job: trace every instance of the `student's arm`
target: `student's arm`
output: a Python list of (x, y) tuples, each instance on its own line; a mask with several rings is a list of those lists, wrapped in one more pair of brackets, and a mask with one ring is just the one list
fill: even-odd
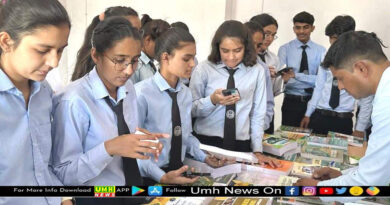
[(201, 66), (205, 64), (199, 64), (194, 70), (191, 77), (190, 83), (190, 87), (192, 94), (193, 97), (192, 114), (193, 117), (205, 117), (209, 115), (216, 109), (216, 105), (213, 104), (211, 100), (211, 96), (205, 96), (205, 91), (207, 84), (207, 77), (206, 70)]
[(305, 115), (306, 117), (310, 117), (315, 110), (322, 96), (322, 91), (326, 82), (327, 77), (327, 73), (325, 69), (321, 67), (320, 68), (318, 71), (318, 74), (314, 89), (313, 94), (310, 101), (308, 102), (307, 109)]
[(268, 67), (261, 66), (264, 67), (266, 83), (267, 100), (266, 107), (266, 112), (264, 126), (264, 130), (268, 129), (272, 120), (274, 113), (274, 105), (275, 105), (274, 101), (273, 88), (270, 72), (268, 68)]
[[(315, 86), (316, 79), (317, 75), (310, 75), (302, 73), (297, 72), (295, 73), (295, 77), (294, 79), (301, 82), (305, 83), (311, 86)], [(319, 69), (321, 69), (320, 67)]]
[(82, 185), (99, 175), (102, 171), (111, 161), (114, 158), (108, 154), (106, 150), (103, 142), (86, 152), (84, 152), (83, 143), (88, 132), (89, 126), (89, 119), (88, 114), (84, 109), (83, 102), (79, 100), (61, 100), (55, 109), (54, 116), (54, 125), (52, 130), (54, 138), (53, 145), (53, 164), (55, 173), (63, 183), (65, 185)]
[(199, 140), (195, 137), (191, 135), (189, 135), (185, 143), (187, 147), (186, 148), (186, 153), (190, 154), (192, 156), (197, 160), (203, 162), (204, 162), (207, 155), (199, 148), (200, 143)]
[(250, 113), (250, 128), (251, 144), (253, 152), (262, 152), (262, 139), (264, 132), (262, 128), (264, 127), (264, 120), (266, 109), (266, 103), (267, 99), (266, 98), (265, 77), (264, 70), (260, 69), (261, 71), (258, 76), (256, 84), (256, 87), (254, 91), (253, 104), (252, 109)]
[(166, 174), (165, 171), (164, 171), (153, 161), (151, 161), (155, 159), (151, 158), (150, 160), (143, 160), (137, 159), (137, 161), (141, 175), (141, 176), (146, 177), (152, 178), (154, 181), (159, 182), (161, 181), (162, 176)]
[(356, 123), (355, 130), (362, 132), (364, 132), (369, 126), (371, 120), (372, 106), (372, 102), (374, 98), (374, 95), (372, 95), (365, 98), (360, 99), (357, 103), (360, 108), (359, 114), (358, 114)]
[(280, 67), (278, 68), (279, 70), (282, 69), (283, 64), (284, 65), (288, 66), (287, 55), (287, 49), (285, 44), (283, 47), (282, 45), (279, 49), (278, 53), (279, 65)]

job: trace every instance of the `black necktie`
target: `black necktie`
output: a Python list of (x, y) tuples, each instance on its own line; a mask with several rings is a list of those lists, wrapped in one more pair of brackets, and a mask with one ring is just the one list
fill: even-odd
[(265, 52), (263, 53), (259, 53), (258, 55), (265, 64), (266, 62), (265, 57), (266, 53)]
[(157, 70), (153, 62), (153, 60), (152, 62), (150, 59), (149, 64), (152, 68), (154, 70), (154, 74)]
[(334, 108), (338, 107), (340, 99), (340, 90), (338, 88), (338, 82), (336, 78), (334, 76), (333, 78), (332, 85), (331, 94), (329, 102), (330, 107), (333, 109), (336, 109)]
[[(125, 180), (127, 186), (136, 185), (140, 186), (143, 185), (143, 180), (140, 174), (137, 162), (135, 158), (122, 157), (123, 169)], [(104, 98), (106, 102), (116, 115), (117, 121), (118, 135), (129, 134), (130, 132), (128, 127), (125, 121), (123, 113), (123, 100), (122, 100), (114, 107), (110, 101), (109, 96), (108, 96)]]
[(305, 50), (308, 46), (307, 45), (303, 45), (301, 46), (302, 50), (302, 56), (301, 61), (300, 68), (299, 72), (302, 73), (308, 74), (308, 63), (307, 54)]
[[(236, 114), (235, 111), (236, 111), (235, 107), (236, 108), (235, 104), (231, 105), (226, 105), (225, 116), (224, 127), (224, 131), (223, 148), (231, 150), (235, 150), (236, 130), (235, 118)], [(234, 74), (238, 69), (239, 68), (233, 69), (228, 69), (226, 66), (225, 69), (229, 72), (229, 76), (227, 85), (227, 89), (230, 89), (235, 88), (234, 75)]]
[(169, 163), (168, 170), (176, 170), (182, 167), (183, 165), (181, 158), (182, 144), (182, 133), (181, 120), (179, 107), (177, 101), (177, 92), (170, 92), (168, 89), (167, 91), (172, 100), (171, 116), (172, 126), (171, 148), (170, 153), (170, 158)]

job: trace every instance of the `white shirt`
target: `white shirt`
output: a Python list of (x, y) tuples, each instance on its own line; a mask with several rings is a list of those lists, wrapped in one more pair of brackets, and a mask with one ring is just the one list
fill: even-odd
[[(279, 59), (277, 55), (272, 52), (268, 50), (266, 50), (264, 55), (265, 59), (266, 62), (264, 63), (268, 66), (270, 66), (275, 67), (276, 71), (280, 70), (281, 69), (283, 65), (281, 65)], [(273, 90), (274, 97), (275, 96), (277, 96), (283, 92), (282, 90), (282, 86), (283, 82), (282, 78), (280, 76), (276, 78), (272, 78)]]
[[(359, 166), (346, 174), (333, 179), (319, 182), (317, 186), (388, 186), (390, 182), (390, 174), (389, 170), (390, 166), (390, 139), (388, 130), (390, 126), (390, 68), (389, 66), (384, 72), (379, 83), (373, 103), (373, 110), (371, 118), (373, 126), (365, 155), (359, 162)], [(327, 201), (340, 200), (340, 198), (323, 198), (322, 200)], [(350, 201), (355, 200), (358, 198), (351, 198)]]
[[(265, 74), (264, 70), (259, 63), (251, 67), (247, 67), (242, 63), (240, 63), (234, 75), (235, 86), (239, 91), (241, 99), (236, 104), (236, 140), (247, 140), (251, 139), (251, 147), (253, 152), (262, 152), (262, 145), (263, 129), (264, 119), (266, 112), (266, 103), (267, 99), (266, 95)], [(223, 137), (225, 116), (225, 106), (220, 104), (214, 105), (211, 101), (210, 96), (215, 90), (220, 88), (225, 89), (227, 85), (229, 74), (223, 63), (217, 64), (206, 61), (199, 64), (194, 70), (191, 77), (190, 86), (193, 98), (192, 112), (192, 116), (197, 118), (194, 127), (195, 132), (202, 135)]]

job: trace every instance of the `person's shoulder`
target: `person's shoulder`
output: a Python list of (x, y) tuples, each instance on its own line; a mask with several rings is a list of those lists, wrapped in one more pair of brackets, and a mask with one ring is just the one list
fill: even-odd
[(144, 95), (149, 92), (152, 91), (155, 83), (154, 82), (154, 76), (151, 77), (146, 79), (139, 82), (135, 84), (134, 83), (134, 88), (137, 95), (137, 96), (141, 96)]
[(67, 86), (56, 92), (54, 96), (54, 100), (57, 102), (64, 101), (69, 101), (69, 102), (82, 100), (91, 95), (91, 88), (86, 85), (85, 75), (84, 77), (72, 82)]
[(322, 52), (326, 52), (326, 48), (320, 44), (317, 43), (313, 41), (311, 41), (313, 46), (317, 49), (321, 51)]

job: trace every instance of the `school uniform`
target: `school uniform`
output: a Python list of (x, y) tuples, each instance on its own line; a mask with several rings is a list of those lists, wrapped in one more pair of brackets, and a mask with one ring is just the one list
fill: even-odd
[(264, 70), (265, 74), (266, 86), (267, 103), (266, 110), (266, 114), (264, 120), (264, 132), (267, 133), (272, 134), (274, 131), (274, 125), (273, 121), (274, 117), (274, 108), (275, 104), (274, 101), (273, 86), (269, 68), (268, 67), (261, 59), (258, 55), (257, 60), (257, 62), (261, 65)]
[[(206, 155), (199, 147), (199, 141), (191, 134), (192, 130), (191, 115), (192, 100), (191, 91), (179, 79), (176, 88), (172, 88), (159, 72), (156, 72), (154, 76), (135, 85), (137, 96), (139, 120), (139, 126), (153, 132), (170, 134), (171, 138), (160, 138), (160, 142), (164, 145), (157, 162), (155, 162), (153, 155), (151, 160), (138, 160), (141, 176), (150, 178), (156, 182), (160, 182), (161, 177), (167, 172), (180, 168), (187, 152), (189, 154), (197, 160), (204, 162)], [(176, 99), (178, 110), (174, 111), (174, 103)], [(179, 120), (179, 122), (174, 121)]]
[[(248, 67), (241, 63), (234, 70), (228, 68), (222, 63), (216, 64), (206, 61), (199, 64), (192, 74), (190, 85), (193, 97), (192, 116), (196, 118), (194, 130), (201, 142), (207, 144), (233, 150), (247, 152), (262, 152), (262, 142), (264, 121), (267, 104), (265, 76), (264, 68), (257, 64), (252, 67)], [(234, 81), (234, 87), (238, 89), (241, 98), (233, 107), (218, 104), (214, 105), (211, 101), (210, 97), (216, 89), (224, 89), (228, 88), (231, 81)]]
[[(267, 66), (267, 68), (271, 66), (274, 67), (275, 67), (276, 71), (280, 70), (281, 69), (283, 65), (281, 65), (279, 60), (278, 56), (271, 51), (267, 49), (267, 50), (263, 52), (258, 54), (258, 56), (262, 62), (264, 62)], [(279, 95), (283, 92), (282, 86), (283, 82), (282, 78), (279, 76), (280, 77), (272, 78), (272, 84), (274, 97), (278, 96)]]
[[(318, 73), (314, 90), (312, 97), (308, 104), (305, 116), (310, 117), (309, 128), (312, 128), (314, 133), (321, 134), (326, 134), (330, 131), (338, 132), (346, 134), (352, 134), (353, 125), (352, 118), (356, 103), (356, 100), (344, 90), (338, 90), (338, 85), (330, 70), (320, 67)], [(370, 105), (372, 104), (371, 100), (358, 100), (360, 105), (366, 108), (361, 110), (357, 119), (356, 126), (356, 130), (364, 132), (364, 131), (369, 125), (369, 116), (371, 113)]]
[(280, 62), (283, 66), (284, 64), (288, 67), (292, 67), (296, 77), (290, 79), (285, 85), (285, 94), (282, 107), (282, 125), (285, 125), (299, 127), (303, 117), (307, 108), (307, 103), (311, 98), (315, 84), (318, 69), (326, 51), (324, 47), (310, 40), (305, 44), (297, 39), (295, 39), (280, 47), (278, 54)]
[[(52, 91), (49, 85), (46, 81), (40, 82), (30, 81), (30, 94), (27, 109), (22, 92), (18, 90), (1, 68), (0, 70), (0, 156), (0, 186), (61, 186), (62, 184), (54, 174), (50, 163), (51, 141), (51, 123), (52, 101)], [(60, 204), (61, 198), (43, 197), (9, 198), (0, 198), (0, 204), (13, 204), (17, 205), (32, 204), (52, 204)]]
[(133, 83), (134, 84), (151, 77), (155, 74), (158, 69), (158, 67), (154, 65), (154, 60), (149, 58), (143, 51), (141, 51), (141, 55), (138, 60), (138, 63), (136, 71), (133, 74), (130, 79)]
[[(390, 139), (388, 133), (388, 129), (390, 126), (390, 96), (389, 92), (390, 86), (390, 66), (383, 73), (377, 88), (373, 102), (373, 109), (371, 117), (372, 123), (373, 124), (372, 131), (366, 152), (364, 157), (360, 159), (359, 166), (348, 170), (349, 171), (344, 172), (342, 176), (328, 180), (319, 182), (317, 186), (388, 186), (390, 183), (390, 173), (388, 170), (390, 162)], [(325, 201), (332, 200), (339, 200), (341, 199), (329, 198), (321, 198)], [(353, 199), (349, 198), (348, 200), (352, 201)]]

